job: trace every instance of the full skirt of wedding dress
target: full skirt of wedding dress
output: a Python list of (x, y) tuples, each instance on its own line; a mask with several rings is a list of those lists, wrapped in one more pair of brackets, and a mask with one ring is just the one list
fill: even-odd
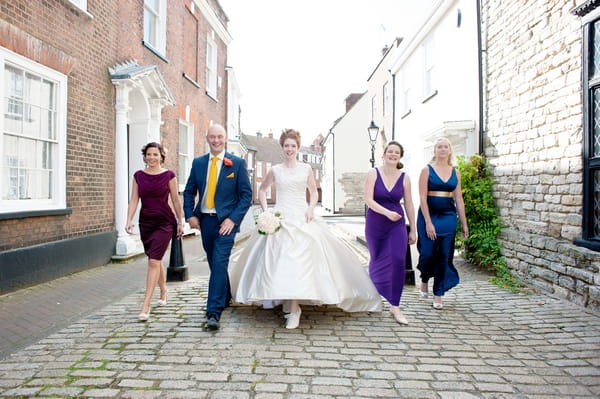
[(308, 223), (299, 217), (286, 219), (284, 214), (279, 231), (272, 234), (262, 235), (254, 232), (236, 263), (230, 267), (230, 278), (233, 300), (237, 303), (260, 305), (266, 308), (274, 307), (286, 300), (298, 300), (300, 304), (315, 305), (335, 305), (347, 312), (380, 311), (382, 307), (381, 298), (371, 281), (366, 270), (357, 257), (345, 243), (333, 235), (322, 220), (316, 219)]

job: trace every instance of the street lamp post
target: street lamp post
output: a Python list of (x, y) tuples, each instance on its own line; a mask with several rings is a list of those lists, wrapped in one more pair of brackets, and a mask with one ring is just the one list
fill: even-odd
[(375, 165), (375, 160), (374, 156), (375, 152), (375, 146), (377, 141), (377, 137), (379, 132), (379, 127), (375, 124), (373, 120), (372, 119), (368, 128), (367, 128), (369, 136), (369, 140), (371, 147), (371, 158), (370, 160), (372, 169)]
[[(379, 127), (375, 124), (373, 120), (371, 120), (370, 124), (367, 129), (369, 136), (369, 141), (371, 148), (371, 156), (370, 160), (371, 166), (373, 169), (375, 166), (375, 147), (379, 130)], [(366, 203), (365, 203), (364, 207), (365, 215), (366, 216), (367, 211), (368, 207)]]

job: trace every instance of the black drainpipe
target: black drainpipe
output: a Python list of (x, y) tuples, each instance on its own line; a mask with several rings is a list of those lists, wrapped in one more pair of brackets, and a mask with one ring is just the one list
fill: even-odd
[(335, 208), (336, 210), (335, 204), (336, 206), (335, 197), (336, 188), (335, 173), (335, 135), (331, 128), (330, 128), (328, 133), (322, 141), (321, 144), (322, 146), (326, 142), (328, 137), (331, 135), (332, 137), (332, 180), (333, 190), (332, 197), (333, 201), (332, 212), (334, 214), (336, 213)]
[(396, 78), (396, 74), (392, 74), (392, 126), (392, 132), (391, 139), (395, 141), (395, 135), (396, 109), (396, 86), (395, 82)]
[(484, 115), (483, 70), (483, 56), (482, 40), (481, 17), (481, 0), (476, 0), (477, 14), (477, 29), (478, 51), (478, 68), (479, 90), (479, 132), (478, 147), (479, 145), (478, 153), (483, 156), (484, 153), (484, 147), (483, 143), (484, 135)]

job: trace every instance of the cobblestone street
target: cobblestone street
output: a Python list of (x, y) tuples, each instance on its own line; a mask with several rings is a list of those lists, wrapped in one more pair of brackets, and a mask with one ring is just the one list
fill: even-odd
[[(594, 398), (600, 397), (600, 316), (564, 301), (541, 295), (512, 294), (491, 284), (479, 274), (468, 271), (469, 265), (462, 261), (458, 266), (464, 281), (446, 296), (443, 310), (432, 309), (431, 300), (420, 299), (415, 286), (407, 286), (403, 295), (403, 310), (410, 324), (404, 327), (395, 323), (387, 308), (381, 313), (345, 313), (333, 307), (304, 307), (299, 330), (285, 330), (280, 308), (269, 310), (246, 306), (233, 306), (224, 311), (220, 331), (204, 331), (204, 309), (207, 287), (206, 275), (196, 274), (187, 282), (169, 283), (168, 306), (153, 309), (149, 322), (141, 323), (136, 320), (143, 291), (132, 293), (84, 316), (56, 332), (10, 355), (0, 362), (0, 397), (249, 398)], [(341, 227), (351, 238), (354, 229), (340, 221), (335, 230), (342, 236)], [(365, 247), (353, 243), (354, 249), (365, 258)]]

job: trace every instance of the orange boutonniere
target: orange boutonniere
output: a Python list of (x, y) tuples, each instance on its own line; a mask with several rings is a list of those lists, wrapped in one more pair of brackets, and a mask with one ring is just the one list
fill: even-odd
[(232, 160), (226, 157), (224, 157), (223, 162), (224, 165), (228, 167), (232, 166)]

